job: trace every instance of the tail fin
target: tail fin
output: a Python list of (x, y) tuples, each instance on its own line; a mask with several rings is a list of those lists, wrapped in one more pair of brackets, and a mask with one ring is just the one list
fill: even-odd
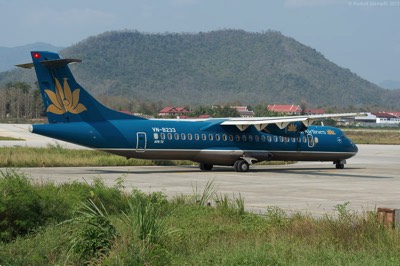
[(68, 66), (69, 63), (76, 62), (81, 62), (81, 60), (75, 59), (63, 59), (56, 53), (40, 51), (33, 51), (31, 54), (33, 63), (18, 65), (19, 67), (28, 68), (34, 67), (35, 69), (44, 105), (48, 118), (49, 123), (82, 122), (91, 122), (108, 120), (131, 119), (144, 119), (142, 118), (112, 110), (101, 104), (76, 82)]

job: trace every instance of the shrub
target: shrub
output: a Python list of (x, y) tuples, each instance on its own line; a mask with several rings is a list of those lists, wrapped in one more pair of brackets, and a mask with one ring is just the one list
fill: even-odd
[(43, 223), (42, 208), (39, 196), (27, 178), (22, 174), (14, 170), (8, 169), (4, 171), (0, 171), (0, 195), (0, 237), (1, 241), (9, 241), (20, 235), (24, 235), (26, 234), (35, 227)]
[(274, 206), (268, 206), (267, 209), (266, 218), (269, 224), (270, 224), (279, 228), (282, 228), (288, 225), (289, 221), (289, 219), (287, 215), (284, 210), (278, 207)]
[(214, 180), (209, 180), (206, 184), (201, 194), (200, 193), (198, 188), (197, 185), (193, 188), (193, 192), (196, 203), (202, 206), (209, 204), (212, 199), (216, 194), (218, 190), (218, 185), (217, 187), (214, 183)]
[(223, 194), (217, 195), (215, 196), (215, 200), (217, 207), (218, 208), (223, 211), (226, 212), (239, 215), (240, 216), (245, 214), (244, 203), (244, 199), (241, 195), (240, 192), (238, 197), (237, 197), (233, 194), (233, 198), (229, 198), (228, 194)]
[(108, 254), (112, 247), (114, 242), (118, 236), (115, 226), (112, 224), (104, 205), (100, 203), (100, 207), (95, 204), (90, 198), (86, 202), (82, 202), (82, 210), (78, 211), (78, 216), (73, 219), (65, 222), (67, 223), (71, 223), (77, 227), (71, 233), (70, 246), (68, 258), (71, 253), (78, 255), (80, 261), (86, 264), (93, 262), (98, 263)]
[(134, 233), (140, 240), (144, 240), (153, 244), (161, 244), (165, 238), (170, 232), (167, 228), (166, 221), (169, 213), (164, 213), (166, 208), (163, 208), (167, 202), (165, 195), (158, 193), (154, 193), (147, 195), (137, 190), (133, 190), (132, 197), (129, 203), (129, 211), (123, 216), (126, 223), (133, 227)]
[(103, 204), (106, 206), (107, 210), (110, 214), (114, 214), (119, 213), (128, 209), (128, 204), (126, 198), (124, 194), (121, 190), (123, 180), (119, 180), (120, 183), (113, 187), (107, 187), (104, 182), (101, 178), (95, 178), (92, 185), (90, 187), (90, 198), (98, 205)]

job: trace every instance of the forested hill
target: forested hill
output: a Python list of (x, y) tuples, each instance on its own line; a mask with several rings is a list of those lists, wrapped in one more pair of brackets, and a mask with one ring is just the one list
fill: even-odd
[(160, 100), (178, 105), (193, 105), (200, 104), (207, 105), (234, 102), (253, 105), (259, 103), (299, 104), (302, 100), (313, 107), (324, 106), (380, 106), (390, 108), (399, 108), (398, 94), (389, 92), (361, 78), (347, 69), (342, 68), (329, 61), (319, 52), (277, 32), (251, 33), (239, 30), (222, 30), (210, 32), (193, 34), (147, 34), (134, 31), (108, 32), (85, 40), (62, 51), (64, 57), (79, 58), (85, 60), (82, 64), (71, 66), (79, 82), (94, 94), (119, 95), (156, 102)]

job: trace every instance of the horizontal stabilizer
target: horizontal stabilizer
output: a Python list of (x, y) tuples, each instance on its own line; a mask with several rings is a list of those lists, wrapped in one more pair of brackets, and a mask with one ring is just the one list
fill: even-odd
[(58, 59), (54, 60), (51, 60), (43, 61), (40, 63), (47, 67), (61, 67), (66, 65), (70, 63), (82, 62), (82, 60), (78, 59)]
[[(78, 59), (56, 59), (54, 60), (41, 61), (40, 63), (47, 67), (61, 67), (66, 65), (70, 63), (82, 62), (82, 60)], [(19, 64), (15, 66), (22, 68), (26, 68), (29, 69), (34, 67), (34, 64), (32, 63), (28, 63), (24, 64)]]
[(34, 67), (34, 64), (32, 63), (25, 63), (27, 64), (22, 64), (14, 65), (21, 68), (23, 68), (30, 69)]

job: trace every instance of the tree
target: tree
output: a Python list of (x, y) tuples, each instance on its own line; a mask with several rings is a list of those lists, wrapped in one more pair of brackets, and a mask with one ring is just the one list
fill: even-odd
[(301, 115), (305, 115), (307, 110), (307, 104), (303, 99), (300, 104), (301, 111)]
[(267, 108), (268, 105), (266, 104), (259, 104), (252, 108), (256, 117), (263, 117), (278, 116), (278, 113), (270, 111)]
[(4, 87), (0, 89), (0, 114), (1, 118), (5, 118), (8, 116), (18, 119), (25, 118), (27, 119), (40, 117), (42, 113), (43, 107), (42, 101), (40, 96), (40, 92), (38, 88), (34, 89), (27, 83), (17, 81), (19, 82), (13, 82), (7, 83)]

